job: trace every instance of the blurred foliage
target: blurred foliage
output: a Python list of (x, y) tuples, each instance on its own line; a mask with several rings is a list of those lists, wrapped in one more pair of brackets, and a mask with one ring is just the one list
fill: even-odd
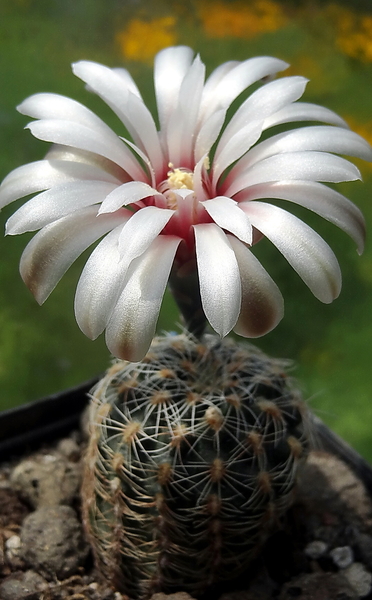
[[(188, 44), (200, 53), (209, 70), (226, 60), (240, 60), (259, 54), (278, 56), (292, 64), (285, 74), (302, 74), (310, 79), (304, 100), (324, 104), (342, 115), (356, 131), (372, 142), (372, 9), (370, 0), (339, 1), (281, 0), (228, 1), (218, 0), (167, 0), (151, 3), (140, 0), (14, 0), (0, 5), (0, 179), (18, 165), (42, 158), (47, 147), (22, 129), (27, 121), (15, 111), (15, 106), (30, 94), (41, 91), (62, 93), (86, 104), (117, 130), (119, 121), (102, 102), (84, 89), (80, 81), (71, 74), (70, 63), (80, 59), (90, 59), (110, 65), (128, 67), (142, 90), (145, 100), (154, 108), (151, 65), (154, 54), (168, 44)], [(314, 410), (340, 434), (366, 456), (372, 459), (372, 405), (371, 398), (372, 320), (371, 316), (372, 246), (368, 240), (365, 254), (359, 259), (351, 241), (336, 228), (299, 208), (297, 214), (304, 217), (331, 245), (339, 258), (344, 278), (343, 290), (339, 299), (330, 306), (319, 304), (275, 248), (265, 241), (257, 245), (256, 252), (283, 292), (287, 314), (275, 331), (255, 343), (272, 355), (292, 358), (297, 367), (294, 372)], [(79, 331), (73, 316), (73, 294), (86, 254), (75, 263), (42, 308), (37, 305), (18, 275), (19, 257), (30, 235), (0, 240), (0, 408), (7, 408), (76, 384), (104, 370), (110, 360), (103, 338), (92, 343)], [(337, 188), (362, 208), (370, 228), (372, 223), (372, 166), (360, 163), (365, 183), (343, 184)], [(162, 310), (158, 330), (175, 328), (179, 316), (172, 300), (168, 295)], [(15, 204), (3, 210), (0, 216), (1, 228), (15, 209)]]

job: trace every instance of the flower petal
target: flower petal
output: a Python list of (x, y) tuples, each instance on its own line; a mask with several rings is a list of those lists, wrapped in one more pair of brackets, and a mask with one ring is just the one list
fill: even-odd
[(22, 114), (41, 120), (59, 120), (73, 122), (80, 124), (93, 129), (100, 129), (108, 132), (112, 131), (98, 116), (89, 109), (80, 103), (72, 99), (59, 94), (49, 93), (38, 93), (29, 97), (17, 106), (17, 110)]
[(85, 125), (69, 121), (65, 121), (58, 119), (47, 119), (39, 121), (32, 122), (26, 126), (36, 138), (46, 141), (69, 146), (88, 151), (93, 152), (110, 160), (117, 164), (130, 174), (133, 179), (145, 180), (145, 173), (126, 146), (115, 133), (109, 129), (110, 133), (106, 130), (97, 128), (93, 129)]
[(162, 131), (166, 131), (168, 121), (175, 105), (177, 104), (179, 91), (183, 80), (192, 62), (194, 53), (191, 48), (184, 46), (166, 48), (160, 52), (155, 56), (154, 73), (154, 79), (156, 96), (160, 126)]
[(230, 198), (221, 196), (202, 202), (202, 203), (208, 213), (219, 227), (232, 233), (245, 243), (250, 244), (252, 243), (252, 226), (247, 216), (239, 207), (235, 201)]
[(127, 275), (123, 291), (114, 309), (106, 330), (106, 343), (111, 352), (119, 358), (131, 361), (139, 361), (144, 357), (151, 343), (156, 328), (156, 324), (163, 297), (176, 251), (181, 239), (173, 236), (158, 236), (145, 253), (131, 263)]
[(29, 231), (33, 231), (42, 227), (62, 217), (87, 206), (90, 206), (102, 202), (106, 196), (116, 188), (117, 184), (97, 181), (86, 181), (75, 181), (53, 186), (52, 188), (35, 196), (18, 209), (8, 220), (6, 226), (6, 233), (10, 235), (20, 234)]
[(119, 252), (121, 257), (126, 257), (127, 260), (131, 261), (141, 255), (150, 245), (159, 234), (174, 214), (174, 210), (161, 208), (154, 206), (148, 206), (135, 213), (123, 227), (119, 240)]
[(235, 199), (239, 201), (265, 199), (274, 198), (288, 200), (311, 210), (334, 224), (349, 235), (355, 241), (360, 255), (363, 251), (365, 236), (365, 220), (359, 208), (344, 196), (338, 192), (318, 182), (306, 181), (279, 181), (277, 182), (265, 183), (250, 187), (236, 196)]
[(272, 156), (256, 163), (250, 168), (243, 172), (239, 172), (238, 165), (232, 169), (221, 187), (221, 192), (228, 197), (232, 197), (243, 189), (260, 183), (284, 180), (314, 180), (337, 183), (343, 181), (350, 181), (360, 179), (360, 173), (356, 166), (346, 159), (324, 152), (306, 151), (304, 152), (290, 152)]
[(326, 242), (313, 230), (298, 218), (284, 210), (276, 206), (261, 202), (253, 201), (245, 204), (244, 209), (250, 218), (253, 225), (276, 246), (314, 294), (319, 300), (325, 303), (330, 303), (339, 295), (341, 287), (341, 274), (339, 265), (333, 252)]
[(135, 82), (130, 74), (127, 69), (120, 67), (114, 67), (112, 70), (124, 81), (125, 85), (128, 90), (139, 98), (143, 99), (142, 98), (141, 94)]
[(114, 70), (100, 64), (88, 61), (81, 61), (73, 65), (73, 72), (89, 86), (117, 115), (130, 133), (136, 145), (146, 152), (156, 170), (163, 170), (163, 158), (157, 131), (153, 117), (141, 98), (134, 94), (128, 89), (128, 85), (124, 78)]
[(206, 316), (211, 325), (220, 336), (225, 336), (235, 325), (238, 318), (241, 304), (241, 286), (240, 275), (235, 255), (226, 236), (218, 226), (212, 223), (194, 225), (197, 262), (199, 276), (202, 305)]
[(158, 191), (150, 186), (146, 183), (138, 181), (131, 181), (117, 187), (107, 196), (100, 207), (99, 214), (114, 212), (124, 206), (131, 204), (148, 197), (155, 195), (159, 195)]
[(278, 59), (270, 57), (263, 56), (249, 59), (243, 62), (238, 63), (232, 68), (226, 69), (222, 77), (210, 78), (206, 83), (203, 94), (200, 111), (200, 122), (205, 122), (213, 112), (222, 108), (227, 109), (230, 105), (238, 96), (242, 92), (248, 87), (259, 80), (267, 76), (272, 75), (288, 67), (288, 63)]
[(261, 121), (301, 97), (305, 89), (308, 80), (303, 77), (295, 76), (290, 77), (284, 77), (270, 82), (264, 85), (251, 94), (237, 110), (226, 127), (219, 143), (223, 145), (234, 135), (251, 122), (257, 119)]
[(244, 127), (229, 139), (226, 139), (223, 144), (220, 142), (217, 147), (213, 162), (213, 177), (212, 182), (215, 187), (220, 177), (227, 168), (235, 161), (242, 157), (260, 137), (262, 132), (262, 121), (254, 120)]
[(199, 56), (197, 56), (185, 75), (180, 88), (178, 101), (175, 105), (172, 113), (169, 118), (166, 137), (168, 150), (168, 155), (169, 161), (176, 165), (182, 165), (186, 167), (192, 167), (193, 159), (193, 149), (195, 142), (195, 134), (196, 124), (200, 106), (200, 102), (203, 90), (205, 71), (205, 66), (201, 61)]
[(83, 270), (77, 286), (75, 298), (75, 312), (77, 323), (85, 335), (92, 339), (98, 337), (106, 327), (114, 307), (122, 290), (127, 270), (130, 263), (125, 256), (121, 261), (118, 248), (118, 240), (124, 224), (121, 224), (105, 236), (92, 252)]
[(245, 337), (255, 338), (264, 335), (276, 327), (284, 315), (284, 303), (282, 295), (278, 287), (258, 260), (248, 248), (233, 236), (227, 235), (229, 241), (235, 253), (239, 268), (242, 285), (242, 302), (240, 314), (237, 322), (234, 328), (234, 332)]
[(304, 121), (316, 121), (338, 126), (348, 128), (347, 123), (338, 115), (334, 112), (322, 106), (310, 103), (296, 102), (283, 108), (265, 119), (264, 129), (285, 123)]
[(106, 182), (119, 183), (117, 179), (108, 173), (93, 166), (75, 162), (55, 160), (43, 160), (30, 163), (17, 168), (8, 174), (3, 181), (0, 187), (0, 208), (1, 208), (24, 196), (50, 188), (57, 185), (77, 180), (77, 179), (88, 180), (101, 179)]
[(204, 156), (208, 154), (212, 146), (216, 140), (222, 128), (226, 115), (226, 110), (221, 109), (215, 112), (204, 122), (196, 138), (194, 152), (194, 160), (196, 163)]
[(63, 275), (80, 254), (96, 240), (128, 218), (128, 211), (124, 210), (111, 215), (97, 216), (97, 207), (93, 206), (83, 209), (49, 224), (35, 235), (26, 247), (21, 257), (20, 270), (22, 278), (40, 304), (45, 301)]
[(368, 161), (372, 161), (372, 148), (362, 137), (350, 130), (331, 126), (310, 126), (285, 132), (271, 137), (252, 148), (248, 154), (241, 161), (240, 168), (245, 170), (254, 164), (276, 154), (310, 151), (328, 152), (358, 157)]

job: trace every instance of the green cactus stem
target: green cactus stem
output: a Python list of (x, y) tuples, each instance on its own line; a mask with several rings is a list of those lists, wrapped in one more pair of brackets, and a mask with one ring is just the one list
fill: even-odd
[(145, 598), (157, 591), (186, 590), (197, 597), (215, 582), (233, 578), (243, 571), (260, 550), (263, 542), (290, 504), (298, 466), (308, 452), (307, 409), (286, 370), (287, 362), (270, 358), (252, 346), (243, 346), (208, 334), (200, 341), (189, 334), (156, 337), (144, 361), (137, 363), (119, 362), (114, 364), (94, 390), (90, 413), (90, 440), (86, 455), (83, 494), (84, 519), (98, 567), (116, 588), (134, 598)]

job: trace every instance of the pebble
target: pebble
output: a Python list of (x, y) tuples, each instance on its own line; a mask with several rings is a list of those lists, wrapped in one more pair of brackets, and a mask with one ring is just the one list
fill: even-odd
[(76, 462), (79, 460), (81, 452), (80, 453), (80, 448), (77, 442), (72, 438), (63, 438), (58, 444), (57, 448), (60, 453), (66, 457), (69, 461)]
[(280, 594), (278, 600), (306, 600), (328, 600), (338, 598), (344, 600), (359, 600), (355, 590), (343, 575), (344, 572), (333, 573), (325, 572), (317, 572), (315, 573), (304, 574), (294, 578), (289, 582), (284, 585)]
[(21, 551), (22, 545), (20, 537), (18, 535), (14, 534), (6, 540), (4, 545), (5, 555), (7, 561), (13, 568), (17, 570), (22, 567), (23, 564), (21, 555)]
[(18, 571), (13, 573), (5, 579), (4, 579), (0, 585), (0, 598), (3, 600), (40, 600), (43, 596), (42, 592), (46, 589), (48, 585), (45, 579), (38, 574), (31, 570), (24, 571), (26, 572)]
[(56, 506), (52, 507), (42, 507), (27, 516), (24, 521), (21, 529), (22, 557), (29, 565), (48, 579), (55, 577), (62, 580), (75, 574), (80, 566), (84, 564), (88, 554), (89, 548), (84, 538), (81, 525), (74, 510), (67, 506)]
[(348, 546), (343, 546), (341, 547), (337, 547), (333, 549), (329, 553), (335, 565), (340, 569), (344, 569), (348, 567), (352, 564), (354, 559), (352, 547)]
[(77, 497), (79, 492), (81, 480), (81, 468), (79, 464), (69, 461), (66, 457), (61, 454), (47, 454), (45, 455), (39, 455), (34, 458), (24, 460), (15, 467), (11, 476), (11, 481), (13, 488), (20, 496), (28, 501), (34, 509), (43, 506), (51, 506), (61, 504), (71, 505)]
[(17, 535), (13, 535), (7, 539), (5, 543), (7, 558), (11, 558), (14, 556), (18, 556), (20, 551), (21, 545), (21, 540), (19, 536)]
[(307, 557), (315, 560), (319, 558), (324, 555), (328, 548), (328, 545), (323, 541), (319, 540), (315, 540), (311, 542), (305, 547), (305, 548), (304, 552)]
[(342, 571), (345, 577), (354, 590), (355, 590), (359, 597), (363, 598), (369, 594), (372, 588), (372, 574), (367, 570), (363, 564), (358, 562), (355, 562)]
[(366, 533), (358, 531), (355, 537), (355, 542), (362, 562), (366, 565), (367, 569), (372, 570), (372, 536)]

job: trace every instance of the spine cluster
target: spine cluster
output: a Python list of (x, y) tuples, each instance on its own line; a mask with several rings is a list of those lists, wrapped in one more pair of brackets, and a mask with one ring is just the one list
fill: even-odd
[(268, 357), (252, 346), (243, 346), (211, 336), (205, 336), (202, 342), (183, 334), (156, 338), (148, 354), (141, 363), (119, 362), (113, 365), (94, 391), (90, 415), (90, 440), (86, 455), (83, 494), (84, 519), (98, 565), (106, 577), (132, 598), (145, 598), (157, 591), (187, 590), (194, 595), (200, 594), (211, 584), (237, 576), (255, 556), (267, 534), (290, 503), (298, 465), (307, 452), (306, 409), (300, 395), (285, 372), (286, 363)]

